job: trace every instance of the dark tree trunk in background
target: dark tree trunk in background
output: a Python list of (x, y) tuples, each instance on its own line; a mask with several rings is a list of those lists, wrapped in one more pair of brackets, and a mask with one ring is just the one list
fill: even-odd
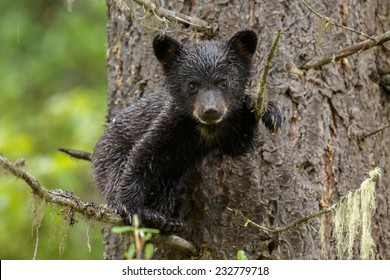
[[(208, 21), (213, 29), (212, 39), (226, 39), (241, 29), (252, 28), (258, 33), (259, 43), (250, 90), (254, 91), (276, 30), (281, 27), (283, 34), (271, 67), (267, 88), (270, 100), (275, 100), (281, 110), (284, 121), (281, 130), (273, 136), (260, 124), (261, 133), (254, 151), (235, 159), (215, 154), (203, 161), (199, 173), (193, 175), (193, 182), (182, 199), (182, 207), (180, 213), (189, 222), (189, 232), (184, 237), (200, 248), (199, 258), (224, 259), (235, 259), (238, 249), (244, 250), (250, 259), (322, 259), (319, 233), (320, 219), (314, 219), (298, 228), (283, 233), (277, 238), (250, 226), (244, 227), (244, 222), (225, 207), (241, 210), (251, 220), (268, 227), (281, 226), (335, 203), (351, 189), (358, 188), (366, 176), (366, 172), (379, 165), (383, 172), (377, 188), (377, 206), (373, 226), (373, 233), (377, 248), (376, 259), (390, 259), (390, 178), (389, 174), (390, 158), (390, 128), (359, 142), (360, 137), (388, 124), (390, 120), (390, 95), (381, 92), (378, 86), (380, 75), (390, 71), (390, 52), (378, 47), (347, 58), (347, 62), (329, 64), (321, 70), (311, 70), (303, 77), (289, 70), (292, 65), (301, 66), (308, 60), (316, 56), (337, 50), (365, 39), (357, 34), (334, 27), (327, 31), (318, 46), (316, 39), (318, 35), (317, 18), (297, 0), (274, 1), (264, 0), (249, 1), (227, 0), (185, 0), (177, 1), (167, 0), (162, 2), (166, 8)], [(116, 113), (153, 89), (163, 84), (162, 71), (152, 51), (152, 39), (156, 33), (132, 20), (128, 9), (119, 7), (112, 0), (107, 0), (108, 12), (108, 66), (109, 88), (107, 121), (112, 120)], [(310, 1), (312, 6), (320, 13), (357, 30), (376, 36), (390, 30), (390, 1), (332, 0), (328, 1)], [(106, 231), (106, 258), (121, 258), (127, 245)], [(202, 35), (188, 31), (168, 34), (183, 41), (189, 40), (195, 42)], [(142, 21), (142, 25), (164, 28), (163, 24), (152, 17)], [(188, 257), (165, 251), (160, 251), (159, 258)], [(170, 25), (168, 31), (183, 29), (181, 25)], [(333, 249), (329, 249), (328, 258), (335, 258)], [(329, 235), (333, 226), (329, 222), (326, 229)]]

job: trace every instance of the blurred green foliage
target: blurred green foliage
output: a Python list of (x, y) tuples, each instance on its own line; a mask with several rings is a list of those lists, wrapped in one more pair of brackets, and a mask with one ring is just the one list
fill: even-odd
[[(26, 169), (46, 187), (50, 189), (60, 189), (72, 191), (84, 201), (92, 201), (100, 203), (98, 193), (92, 183), (90, 163), (73, 159), (57, 151), (58, 147), (64, 147), (92, 151), (95, 142), (103, 130), (107, 88), (105, 59), (106, 47), (106, 35), (105, 30), (106, 18), (104, 0), (79, 0), (74, 2), (73, 11), (68, 11), (64, 0), (17, 0), (0, 1), (1, 48), (0, 57), (0, 152), (13, 161), (23, 158), (26, 163)], [(0, 176), (0, 259), (31, 259), (34, 253), (35, 239), (32, 228), (33, 218), (31, 212), (31, 191), (26, 184), (3, 171)], [(56, 206), (48, 205), (39, 232), (39, 242), (36, 259), (103, 259), (103, 247), (99, 224), (91, 224), (81, 219), (67, 230), (65, 247), (62, 255), (59, 255), (61, 228), (64, 224), (61, 217), (61, 209)], [(92, 247), (89, 253), (88, 241)]]

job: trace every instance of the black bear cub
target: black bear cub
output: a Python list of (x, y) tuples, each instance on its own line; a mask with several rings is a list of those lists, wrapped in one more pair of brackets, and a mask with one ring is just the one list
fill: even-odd
[[(250, 96), (244, 93), (250, 74), (252, 58), (257, 48), (257, 34), (250, 30), (244, 30), (237, 33), (227, 42), (213, 41), (206, 41), (193, 45), (183, 45), (168, 36), (157, 36), (153, 42), (154, 54), (162, 65), (166, 78), (166, 86), (140, 100), (115, 117), (97, 143), (92, 157), (94, 178), (107, 204), (130, 222), (133, 214), (137, 214), (145, 226), (158, 228), (164, 232), (173, 232), (182, 230), (184, 222), (171, 217), (183, 186), (185, 177), (195, 164), (211, 151), (216, 150), (223, 154), (235, 156), (244, 153), (251, 145), (255, 137), (258, 125), (253, 112), (254, 106)], [(280, 127), (281, 119), (278, 109), (270, 102), (262, 120), (269, 129), (274, 130)]]

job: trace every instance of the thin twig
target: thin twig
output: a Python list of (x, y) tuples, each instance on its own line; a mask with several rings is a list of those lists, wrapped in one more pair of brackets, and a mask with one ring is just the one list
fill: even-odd
[(366, 135), (362, 136), (361, 139), (363, 139), (374, 135), (388, 128), (390, 128), (390, 124), (389, 124), (385, 126)]
[(289, 230), (290, 229), (294, 228), (301, 224), (306, 222), (314, 218), (318, 217), (322, 215), (330, 212), (333, 210), (334, 206), (332, 206), (315, 213), (313, 213), (307, 216), (297, 220), (285, 226), (278, 227), (274, 228), (274, 232), (277, 233)]
[[(340, 204), (348, 198), (348, 194), (342, 197), (341, 197), (339, 201), (331, 206), (320, 211), (309, 215), (299, 219), (287, 225), (278, 227), (268, 228), (260, 225), (254, 222), (245, 216), (241, 211), (231, 208), (227, 208), (227, 210), (231, 211), (236, 215), (241, 217), (244, 221), (245, 225), (251, 224), (256, 227), (268, 232), (276, 234), (289, 230), (298, 226), (312, 219), (320, 216), (330, 212), (337, 208)], [(375, 169), (369, 172), (369, 179), (376, 183), (379, 180), (381, 172), (379, 168), (375, 168)], [(362, 187), (354, 191), (355, 192), (360, 191)], [(365, 180), (363, 183), (367, 181)]]
[(327, 17), (323, 16), (306, 3), (304, 0), (299, 0), (304, 6), (317, 16), (324, 20), (328, 23), (333, 25), (347, 30), (353, 32), (370, 39), (374, 41), (376, 39), (362, 32), (349, 27), (343, 25), (338, 23), (335, 21)]
[(277, 29), (271, 48), (268, 55), (261, 79), (258, 84), (256, 95), (257, 96), (257, 100), (255, 110), (255, 116), (257, 121), (259, 121), (264, 114), (265, 112), (267, 96), (266, 91), (266, 86), (269, 68), (272, 60), (281, 35), (281, 29)]
[(254, 222), (245, 216), (243, 214), (241, 211), (235, 209), (227, 208), (229, 210), (233, 212), (244, 220), (246, 226), (247, 224), (251, 224), (256, 227), (268, 232), (276, 234), (277, 233), (283, 232), (296, 227), (303, 223), (307, 222), (309, 220), (317, 217), (330, 212), (333, 210), (334, 206), (330, 206), (332, 207), (327, 208), (315, 213), (309, 215), (295, 221), (287, 225), (279, 227), (269, 228), (260, 225)]
[(268, 232), (274, 232), (274, 229), (265, 227), (258, 224), (254, 222), (248, 218), (240, 211), (236, 209), (231, 209), (233, 208), (226, 207), (227, 210), (231, 211), (236, 215), (241, 217), (244, 221), (246, 227), (249, 224), (251, 224), (256, 227)]
[(370, 39), (366, 40), (354, 45), (345, 48), (339, 51), (332, 53), (330, 53), (318, 58), (315, 58), (305, 63), (300, 69), (306, 70), (313, 69), (321, 69), (325, 65), (360, 52), (374, 47), (383, 45), (386, 42), (390, 40), (390, 32), (386, 32), (374, 40)]
[(91, 153), (85, 151), (72, 149), (66, 148), (58, 148), (58, 151), (60, 151), (74, 158), (79, 159), (90, 161), (91, 161)]

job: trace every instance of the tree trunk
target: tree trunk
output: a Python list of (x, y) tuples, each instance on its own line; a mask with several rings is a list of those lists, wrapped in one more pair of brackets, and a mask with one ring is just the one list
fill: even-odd
[[(340, 28), (331, 27), (322, 35), (318, 28), (318, 18), (297, 0), (266, 1), (207, 0), (156, 1), (164, 4), (165, 8), (208, 21), (212, 27), (211, 39), (226, 39), (241, 29), (250, 28), (256, 31), (260, 39), (254, 65), (254, 74), (249, 90), (254, 92), (276, 29), (281, 28), (283, 32), (268, 78), (267, 91), (270, 100), (276, 101), (284, 119), (281, 130), (274, 136), (260, 123), (260, 133), (255, 150), (238, 158), (232, 158), (215, 154), (206, 157), (181, 200), (181, 208), (178, 214), (188, 222), (189, 228), (184, 237), (200, 249), (197, 256), (180, 255), (161, 248), (157, 257), (164, 258), (235, 259), (238, 250), (243, 249), (250, 259), (306, 259), (335, 258), (333, 243), (329, 240), (326, 254), (321, 253), (319, 229), (321, 220), (314, 219), (305, 224), (276, 236), (248, 225), (226, 207), (238, 210), (253, 221), (267, 227), (281, 226), (331, 205), (350, 190), (358, 188), (369, 170), (378, 165), (382, 170), (382, 177), (377, 186), (377, 207), (374, 218), (373, 229), (377, 259), (390, 259), (390, 187), (390, 177), (388, 171), (390, 164), (390, 128), (362, 140), (361, 137), (390, 123), (390, 95), (380, 90), (378, 84), (381, 75), (390, 72), (390, 52), (380, 46), (349, 57), (342, 63), (337, 62), (325, 66), (320, 70), (308, 70), (305, 75), (299, 75), (293, 66), (300, 67), (310, 59), (356, 43), (367, 38)], [(107, 0), (108, 20), (108, 80), (109, 84), (107, 121), (111, 121), (115, 114), (140, 97), (146, 95), (164, 82), (160, 66), (152, 51), (152, 38), (158, 33), (144, 26), (164, 29), (165, 25), (153, 16), (142, 19), (134, 3), (127, 4), (133, 14), (125, 6), (118, 6), (117, 1)], [(328, 1), (310, 1), (314, 9), (338, 22), (373, 36), (379, 35), (390, 30), (390, 1), (332, 0)], [(121, 258), (127, 245), (105, 229), (106, 258)], [(182, 30), (169, 34), (183, 42), (203, 39), (202, 35), (185, 29), (179, 24), (171, 23), (167, 31)], [(329, 217), (325, 222), (325, 234), (331, 240), (332, 223)]]

